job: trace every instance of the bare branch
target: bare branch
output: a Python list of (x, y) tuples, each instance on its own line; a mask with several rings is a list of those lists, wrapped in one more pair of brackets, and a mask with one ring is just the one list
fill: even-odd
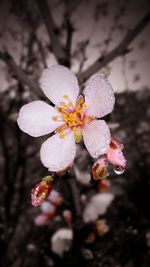
[(133, 29), (129, 30), (121, 42), (111, 51), (105, 56), (104, 57), (100, 57), (86, 70), (79, 75), (79, 78), (80, 82), (84, 82), (86, 80), (92, 75), (104, 67), (109, 63), (119, 56), (120, 56), (131, 51), (128, 48), (129, 46), (134, 40), (142, 31), (148, 24), (150, 20), (150, 9), (146, 14), (138, 23)]
[(47, 0), (36, 0), (38, 6), (45, 25), (50, 39), (53, 52), (55, 56), (59, 63), (64, 64), (65, 60), (66, 62), (65, 52), (62, 47), (56, 32), (55, 33), (56, 28), (55, 25), (51, 12), (50, 7), (47, 2)]
[(74, 30), (71, 22), (69, 16), (68, 17), (66, 20), (67, 35), (66, 42), (66, 60), (68, 60), (67, 68), (68, 67), (70, 67), (71, 63), (71, 53), (72, 39)]
[(17, 65), (13, 58), (8, 52), (3, 52), (5, 53), (0, 52), (0, 60), (4, 61), (10, 68), (15, 74), (19, 81), (23, 84), (28, 86), (35, 94), (37, 96), (41, 97), (42, 95), (40, 94), (40, 90), (38, 86), (34, 81), (30, 80), (23, 70)]

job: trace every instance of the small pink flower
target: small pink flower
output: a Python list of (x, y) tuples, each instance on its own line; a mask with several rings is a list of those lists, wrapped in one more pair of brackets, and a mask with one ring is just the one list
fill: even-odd
[(119, 167), (124, 169), (126, 165), (126, 160), (122, 152), (123, 146), (123, 145), (118, 143), (118, 142), (113, 139), (112, 138), (110, 145), (110, 146), (107, 152), (106, 156), (108, 161), (114, 166)]
[(90, 78), (84, 90), (84, 96), (78, 96), (79, 92), (79, 85), (76, 77), (68, 68), (58, 65), (54, 65), (49, 68), (44, 70), (40, 81), (41, 87), (46, 96), (54, 103), (55, 107), (41, 101), (35, 101), (25, 105), (21, 108), (17, 122), (22, 131), (23, 131), (34, 137), (37, 137), (49, 134), (55, 131), (55, 134), (44, 142), (41, 148), (40, 155), (43, 165), (51, 171), (58, 172), (64, 170), (73, 163), (76, 152), (76, 147), (75, 143), (79, 142), (83, 136), (84, 143), (87, 149), (93, 158), (97, 158), (101, 155), (107, 153), (110, 141), (110, 132), (105, 120), (96, 120), (108, 114), (112, 111), (115, 102), (114, 95), (111, 85), (103, 75), (97, 74)]

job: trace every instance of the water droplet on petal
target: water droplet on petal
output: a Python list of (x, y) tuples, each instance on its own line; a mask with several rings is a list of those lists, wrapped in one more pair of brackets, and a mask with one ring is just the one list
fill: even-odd
[(96, 151), (95, 154), (96, 157), (100, 156), (99, 155), (99, 151)]
[(119, 175), (123, 174), (125, 170), (125, 168), (121, 166), (114, 166), (113, 168), (115, 173)]

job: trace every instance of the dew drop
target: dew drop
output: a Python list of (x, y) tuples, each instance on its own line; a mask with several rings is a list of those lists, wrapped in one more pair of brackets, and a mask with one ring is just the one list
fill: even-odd
[(99, 151), (96, 151), (95, 154), (96, 157), (100, 156), (99, 155)]
[(114, 166), (114, 168), (113, 168), (115, 173), (119, 175), (123, 174), (125, 170), (125, 168), (120, 166)]

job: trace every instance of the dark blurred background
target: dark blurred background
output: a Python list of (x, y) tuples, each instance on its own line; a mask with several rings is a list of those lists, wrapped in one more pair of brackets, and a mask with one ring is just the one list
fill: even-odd
[[(0, 170), (0, 225), (1, 249), (0, 266), (26, 267), (51, 266), (83, 266), (124, 267), (150, 267), (150, 127), (150, 26), (150, 2), (146, 0), (141, 1), (131, 0), (73, 0), (42, 0), (0, 0)], [(109, 227), (108, 233), (89, 244), (84, 243), (84, 236), (82, 239), (82, 229), (79, 230), (81, 238), (79, 242), (76, 237), (79, 233), (74, 232), (73, 247), (59, 240), (54, 250), (51, 237), (57, 231), (68, 227), (62, 218), (60, 209), (55, 219), (40, 227), (34, 224), (35, 217), (40, 213), (40, 209), (31, 206), (30, 195), (32, 187), (48, 172), (41, 164), (39, 156), (40, 145), (45, 138), (33, 138), (21, 132), (16, 123), (18, 112), (22, 105), (36, 99), (45, 99), (38, 85), (38, 80), (44, 67), (57, 63), (62, 64), (70, 68), (77, 74), (82, 89), (88, 78), (98, 71), (104, 72), (112, 84), (116, 95), (116, 103), (113, 113), (105, 118), (109, 124), (113, 136), (125, 146), (124, 152), (127, 159), (127, 167), (125, 172), (119, 177), (110, 169), (110, 177), (111, 187), (106, 199), (111, 196), (113, 200), (105, 213), (99, 213), (100, 218), (105, 218)], [(83, 214), (90, 200), (97, 192), (90, 183), (89, 173), (92, 162), (81, 143), (78, 147), (78, 155), (75, 163), (77, 179), (76, 187)], [(74, 202), (67, 179), (60, 177), (58, 183), (53, 187), (62, 193), (64, 201), (64, 207), (74, 212)], [(59, 246), (70, 248), (61, 255), (57, 251)], [(76, 224), (76, 216), (72, 225)]]

